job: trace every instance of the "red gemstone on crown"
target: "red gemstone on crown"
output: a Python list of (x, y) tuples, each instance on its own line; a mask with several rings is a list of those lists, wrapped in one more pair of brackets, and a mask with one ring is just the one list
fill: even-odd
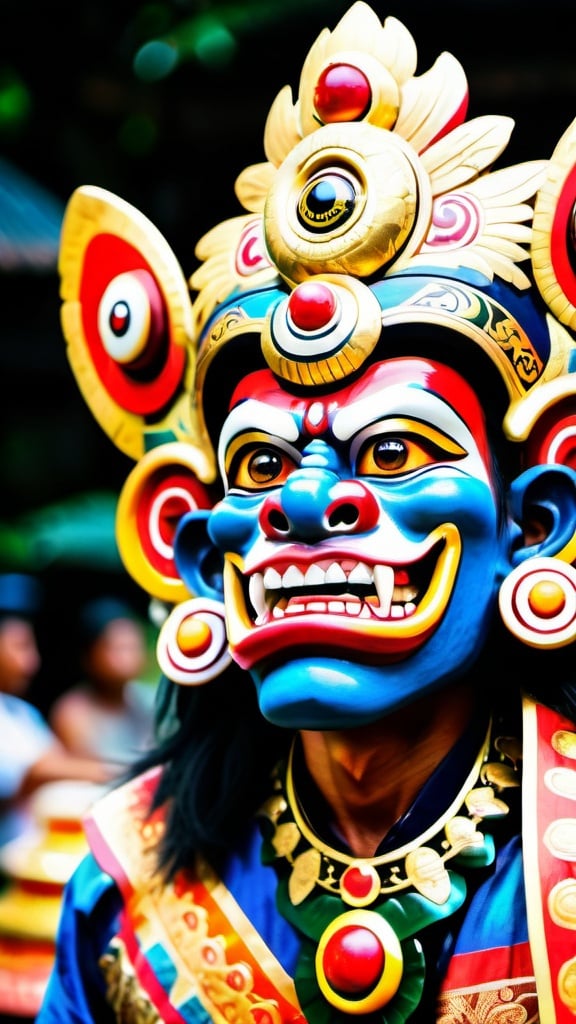
[(318, 80), (314, 95), (314, 107), (323, 123), (357, 121), (366, 116), (372, 102), (372, 92), (368, 78), (360, 69), (352, 65), (342, 63), (331, 65), (324, 70)]
[(338, 304), (335, 293), (328, 285), (318, 282), (306, 282), (297, 286), (291, 294), (288, 301), (288, 312), (294, 326), (299, 330), (312, 332), (319, 330), (328, 325), (335, 314)]
[(358, 996), (373, 989), (382, 976), (385, 962), (385, 952), (379, 938), (368, 928), (355, 925), (347, 925), (337, 930), (327, 943), (324, 952), (322, 965), (327, 982), (340, 995)]

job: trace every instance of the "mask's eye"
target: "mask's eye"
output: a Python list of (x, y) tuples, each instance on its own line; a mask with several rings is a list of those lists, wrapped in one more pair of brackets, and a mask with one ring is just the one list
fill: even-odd
[(231, 457), (227, 471), (228, 484), (230, 488), (236, 488), (244, 490), (259, 490), (282, 485), (290, 474), (297, 468), (297, 463), (291, 455), (282, 449), (269, 444), (255, 443), (249, 443), (241, 446)]
[(312, 177), (302, 190), (298, 199), (297, 213), (300, 224), (308, 230), (316, 234), (324, 234), (342, 226), (363, 206), (361, 185), (352, 174), (339, 169), (324, 169)]
[(356, 467), (357, 475), (392, 476), (409, 473), (430, 465), (449, 462), (463, 458), (467, 453), (462, 447), (442, 433), (432, 428), (422, 425), (418, 433), (406, 432), (401, 434), (385, 433), (372, 434), (360, 447)]

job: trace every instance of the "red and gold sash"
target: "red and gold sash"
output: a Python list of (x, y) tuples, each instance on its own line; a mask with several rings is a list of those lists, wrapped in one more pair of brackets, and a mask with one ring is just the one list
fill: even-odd
[[(125, 909), (118, 944), (132, 966), (137, 987), (147, 993), (166, 1024), (184, 1024), (206, 1019), (206, 1012), (216, 1022), (236, 1021), (257, 1024), (301, 1024), (305, 1021), (300, 1012), (292, 982), (226, 887), (205, 862), (198, 862), (194, 871), (181, 873), (168, 885), (155, 873), (155, 847), (164, 829), (163, 809), (147, 815), (159, 773), (153, 771), (112, 792), (96, 805), (85, 827), (98, 864), (114, 878), (122, 893)], [(109, 989), (109, 997), (121, 999), (121, 992)], [(115, 957), (108, 953), (104, 966), (110, 967)], [(109, 978), (119, 977), (109, 970)]]

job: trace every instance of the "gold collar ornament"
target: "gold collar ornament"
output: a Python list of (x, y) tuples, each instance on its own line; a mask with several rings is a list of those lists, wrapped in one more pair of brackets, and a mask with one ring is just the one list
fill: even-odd
[(494, 862), (495, 850), (493, 838), (479, 829), (481, 821), (505, 817), (509, 807), (499, 795), (504, 788), (519, 786), (517, 744), (512, 738), (499, 738), (492, 744), (490, 728), (472, 767), (454, 799), (440, 817), (409, 843), (373, 858), (357, 858), (329, 846), (314, 832), (296, 792), (294, 778), (295, 742), (292, 747), (284, 774), (277, 772), (274, 793), (262, 809), (265, 863), (273, 864), (279, 876), (277, 900), (281, 913), (291, 922), (303, 939), (294, 981), (303, 1012), (310, 1024), (343, 1024), (351, 1016), (375, 1014), (380, 1024), (403, 1024), (419, 1004), (424, 987), (425, 959), (417, 934), (431, 924), (451, 916), (463, 905), (467, 894), (465, 877), (445, 866), (450, 860), (456, 868), (483, 868)]

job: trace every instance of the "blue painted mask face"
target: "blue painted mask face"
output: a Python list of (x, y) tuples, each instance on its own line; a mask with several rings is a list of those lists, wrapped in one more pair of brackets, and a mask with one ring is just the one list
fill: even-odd
[(298, 399), (284, 390), (267, 371), (247, 377), (234, 397), (220, 436), (219, 461), (227, 492), (210, 516), (207, 530), (225, 559), (224, 587), (229, 640), (233, 658), (253, 675), (263, 715), (279, 725), (300, 728), (343, 728), (373, 721), (456, 678), (466, 670), (481, 648), (505, 566), (508, 541), (499, 521), (499, 504), (481, 407), (469, 385), (451, 369), (424, 360), (400, 359), (374, 365), (354, 386), (318, 398)]

